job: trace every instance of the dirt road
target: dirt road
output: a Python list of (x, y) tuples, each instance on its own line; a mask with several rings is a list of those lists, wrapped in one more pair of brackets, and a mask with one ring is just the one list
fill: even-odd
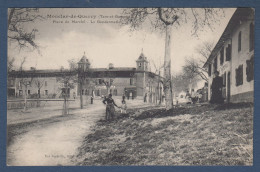
[[(77, 109), (71, 110), (71, 115), (64, 116), (58, 115), (54, 115), (46, 119), (46, 118), (40, 120), (28, 122), (28, 121), (15, 124), (11, 123), (8, 127), (8, 135), (7, 158), (7, 165), (12, 166), (54, 166), (61, 165), (65, 166), (75, 165), (71, 161), (72, 157), (76, 155), (77, 151), (77, 148), (81, 145), (84, 138), (87, 134), (91, 132), (91, 126), (95, 124), (99, 119), (104, 118), (105, 114), (105, 107), (101, 102), (96, 103), (87, 109)], [(129, 106), (130, 107), (140, 106), (140, 103), (137, 102)], [(56, 113), (52, 111), (48, 113)], [(43, 115), (41, 114), (34, 114), (37, 115)]]
[(62, 116), (50, 118), (47, 120), (36, 122), (26, 125), (23, 127), (16, 127), (15, 130), (24, 130), (13, 138), (12, 143), (7, 149), (7, 165), (16, 166), (40, 166), (73, 165), (70, 161), (71, 158), (75, 153), (77, 149), (80, 145), (83, 138), (90, 129), (91, 125), (94, 125), (97, 120), (104, 116), (104, 106), (97, 106), (97, 105), (89, 109), (78, 110), (72, 111), (73, 115), (69, 115), (65, 117)]

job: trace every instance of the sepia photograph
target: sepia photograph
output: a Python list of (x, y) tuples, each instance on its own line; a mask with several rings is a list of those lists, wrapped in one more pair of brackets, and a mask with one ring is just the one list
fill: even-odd
[(253, 166), (254, 78), (255, 8), (166, 8), (158, 7), (156, 8), (8, 8), (7, 29), (7, 83), (6, 166)]

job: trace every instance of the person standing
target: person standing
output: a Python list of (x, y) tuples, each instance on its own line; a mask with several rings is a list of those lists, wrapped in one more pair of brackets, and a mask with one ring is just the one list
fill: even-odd
[(122, 101), (125, 101), (125, 94), (123, 94), (122, 97)]
[(147, 101), (147, 93), (145, 93), (144, 99), (144, 103), (148, 102)]
[(93, 94), (91, 97), (91, 104), (93, 104)]
[(191, 95), (191, 100), (194, 105), (196, 102), (196, 95), (194, 89), (191, 90), (191, 93), (190, 97)]
[(212, 82), (211, 89), (212, 94), (211, 98), (210, 103), (215, 104), (220, 104), (224, 103), (224, 100), (222, 96), (223, 80), (223, 78), (219, 76), (219, 72), (217, 70), (215, 73), (215, 77)]
[(106, 104), (106, 120), (109, 120), (108, 111), (110, 114), (113, 121), (115, 114), (115, 110), (114, 106), (115, 106), (119, 108), (115, 103), (112, 97), (112, 94), (109, 94), (108, 98), (105, 98), (103, 101), (104, 104)]
[(125, 99), (122, 100), (121, 113), (126, 114), (126, 111), (127, 107)]

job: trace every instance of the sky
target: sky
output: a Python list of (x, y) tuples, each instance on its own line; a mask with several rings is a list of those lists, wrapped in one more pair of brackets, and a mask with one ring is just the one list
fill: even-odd
[[(122, 9), (108, 8), (41, 8), (39, 14), (47, 19), (26, 24), (26, 28), (30, 29), (35, 27), (38, 31), (35, 40), (40, 46), (40, 54), (38, 51), (20, 50), (12, 43), (8, 42), (8, 56), (16, 58), (15, 65), (19, 66), (23, 57), (27, 57), (24, 68), (36, 67), (38, 69), (59, 69), (61, 66), (68, 67), (68, 60), (72, 59), (79, 60), (85, 54), (90, 61), (92, 67), (99, 68), (107, 68), (109, 63), (113, 63), (115, 67), (136, 67), (136, 60), (142, 52), (150, 60), (151, 70), (155, 72), (154, 64), (158, 67), (163, 64), (165, 40), (165, 33), (161, 32), (152, 32), (148, 30), (148, 26), (144, 26), (137, 31), (129, 31), (129, 26), (121, 26), (117, 23), (114, 23), (119, 19), (116, 17), (122, 15)], [(171, 61), (172, 73), (176, 74), (180, 72), (184, 64), (186, 58), (196, 55), (195, 49), (205, 41), (212, 41), (217, 42), (224, 30), (230, 18), (236, 9), (233, 8), (225, 8), (225, 17), (213, 24), (214, 30), (207, 28), (198, 33), (198, 36), (192, 36), (192, 27), (191, 23), (186, 23), (172, 30)], [(113, 23), (103, 23), (108, 21), (113, 21)]]

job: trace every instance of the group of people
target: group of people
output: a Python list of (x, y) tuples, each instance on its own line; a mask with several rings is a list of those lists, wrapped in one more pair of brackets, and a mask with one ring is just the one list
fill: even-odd
[(121, 107), (118, 106), (115, 102), (112, 97), (112, 94), (109, 94), (107, 98), (106, 96), (103, 101), (103, 102), (106, 106), (106, 115), (105, 119), (108, 120), (110, 120), (110, 117), (113, 121), (115, 114), (115, 105), (118, 109), (119, 107), (121, 111), (121, 113), (126, 113), (127, 106), (126, 103), (125, 99), (125, 95), (123, 94), (121, 103), (122, 103)]
[[(213, 80), (211, 88), (212, 94), (210, 101), (210, 103), (215, 104), (215, 103), (218, 104), (224, 103), (224, 100), (222, 96), (223, 81), (222, 77), (219, 77), (219, 72), (215, 72), (215, 76)], [(115, 106), (121, 110), (121, 113), (126, 113), (127, 106), (126, 103), (125, 98), (126, 98), (124, 94), (123, 93), (121, 104), (122, 102), (122, 106), (120, 107), (117, 105), (116, 104), (112, 97), (112, 94), (109, 94), (107, 98), (106, 96), (103, 101), (103, 102), (106, 106), (106, 120), (109, 120), (108, 113), (110, 114), (112, 119), (114, 119), (115, 111)], [(201, 97), (200, 97), (201, 95), (196, 94), (196, 93), (193, 88), (190, 94), (189, 91), (187, 91), (185, 99), (186, 98), (192, 99), (191, 100), (194, 105)], [(146, 102), (147, 94), (145, 94), (144, 98), (144, 102)], [(92, 100), (93, 102), (93, 99)]]
[[(211, 97), (209, 102), (212, 104), (220, 104), (224, 103), (224, 99), (222, 95), (222, 90), (224, 85), (223, 82), (223, 78), (219, 76), (219, 72), (217, 71), (213, 74), (215, 74), (215, 76), (212, 82), (211, 89)], [(198, 100), (200, 102), (202, 95), (195, 92), (194, 89), (192, 89), (190, 94), (188, 90), (187, 90), (185, 98), (191, 100), (191, 101), (194, 105)]]
[(199, 100), (199, 96), (201, 95), (197, 95), (194, 90), (193, 88), (191, 91), (191, 92), (190, 94), (188, 90), (187, 90), (185, 98), (188, 99), (190, 99), (193, 104), (194, 104)]

